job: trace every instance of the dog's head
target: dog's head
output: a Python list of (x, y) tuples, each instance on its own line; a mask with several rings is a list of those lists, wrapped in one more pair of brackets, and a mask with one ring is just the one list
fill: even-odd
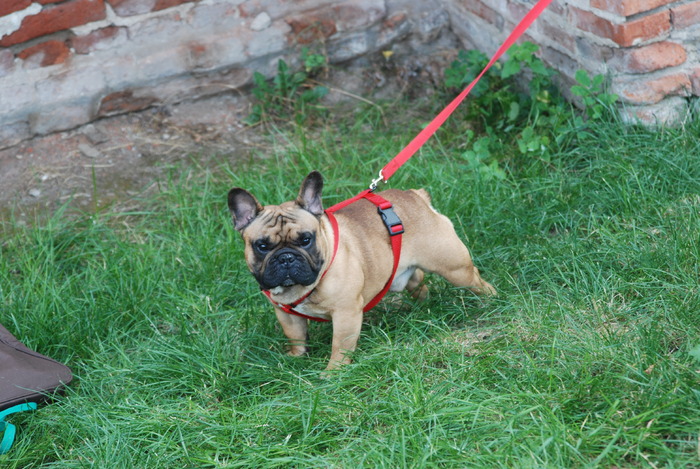
[(297, 199), (278, 205), (262, 206), (252, 194), (242, 188), (232, 188), (228, 194), (228, 204), (235, 228), (240, 232), (245, 242), (245, 256), (249, 269), (263, 289), (277, 294), (297, 286), (305, 287), (313, 284), (319, 276), (325, 260), (323, 242), (324, 237), (320, 235), (321, 223), (320, 219), (323, 214), (321, 198), (323, 179), (319, 172), (313, 171), (304, 179)]

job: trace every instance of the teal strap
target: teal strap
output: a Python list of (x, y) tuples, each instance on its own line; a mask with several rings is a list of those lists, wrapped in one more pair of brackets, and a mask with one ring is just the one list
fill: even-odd
[(0, 442), (0, 455), (7, 453), (11, 449), (16, 433), (16, 427), (12, 424), (8, 423), (4, 421), (5, 417), (10, 414), (30, 410), (34, 410), (38, 407), (36, 403), (31, 402), (29, 403), (17, 405), (0, 412), (0, 432), (4, 432), (3, 438)]

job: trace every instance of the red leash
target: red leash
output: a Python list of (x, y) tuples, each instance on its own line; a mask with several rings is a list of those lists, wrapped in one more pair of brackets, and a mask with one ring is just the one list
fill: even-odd
[[(392, 175), (418, 151), (435, 133), (467, 96), (482, 77), (501, 56), (507, 51), (549, 5), (552, 0), (539, 0), (515, 28), (499, 48), (479, 75), (449, 104), (404, 148), (379, 172), (379, 177), (373, 180), (369, 187), (355, 196), (333, 206), (325, 211), (333, 227), (335, 240), (334, 257), (337, 250), (339, 235), (338, 225), (333, 213), (361, 199), (366, 199), (378, 207), (378, 212), (389, 232), (394, 256), (394, 260), (392, 273), (384, 288), (363, 309), (363, 313), (371, 310), (383, 297), (388, 291), (394, 278), (399, 263), (403, 226), (400, 220), (393, 210), (392, 204), (381, 197), (373, 193), (380, 181), (387, 182)], [(286, 313), (296, 315), (310, 320), (326, 322), (330, 320), (303, 314), (293, 309), (299, 305), (314, 291), (312, 290), (292, 304), (280, 304), (273, 301), (269, 292), (265, 291), (266, 296)]]
[(372, 182), (370, 189), (374, 190), (378, 182), (382, 180), (386, 182), (404, 163), (410, 159), (439, 128), (462, 102), (482, 77), (491, 67), (517, 40), (529, 27), (541, 13), (545, 10), (552, 0), (539, 0), (515, 28), (493, 56), (486, 66), (476, 78), (450, 103), (404, 148), (380, 171), (379, 177)]

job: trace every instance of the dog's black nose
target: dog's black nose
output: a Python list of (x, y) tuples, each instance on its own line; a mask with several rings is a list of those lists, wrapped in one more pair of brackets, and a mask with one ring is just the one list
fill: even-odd
[(279, 264), (285, 266), (291, 264), (295, 261), (295, 257), (293, 254), (289, 253), (283, 253), (278, 256), (278, 260)]

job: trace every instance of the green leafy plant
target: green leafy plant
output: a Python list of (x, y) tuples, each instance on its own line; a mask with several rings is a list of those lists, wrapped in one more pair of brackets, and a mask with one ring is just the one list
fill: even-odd
[(480, 176), (486, 180), (497, 179), (502, 180), (506, 178), (506, 173), (499, 167), (498, 160), (494, 158), (491, 149), (493, 139), (488, 137), (481, 137), (475, 141), (470, 150), (465, 151), (461, 156), (466, 163), (466, 169), (477, 172)]
[(311, 82), (310, 77), (314, 75), (320, 68), (325, 67), (326, 61), (325, 57), (318, 54), (311, 54), (307, 50), (302, 52), (303, 70), (293, 71), (283, 59), (278, 60), (277, 74), (270, 81), (260, 72), (254, 72), (252, 93), (257, 102), (253, 106), (247, 120), (247, 124), (256, 124), (267, 119), (287, 119), (291, 118), (304, 119), (302, 111), (315, 106), (328, 92), (328, 88)]
[(571, 91), (575, 96), (579, 97), (584, 108), (589, 118), (595, 120), (601, 119), (604, 115), (609, 114), (612, 107), (618, 99), (617, 95), (606, 92), (604, 88), (605, 78), (603, 75), (597, 75), (591, 78), (585, 70), (578, 70), (574, 76), (579, 85), (572, 86)]
[[(505, 60), (497, 63), (486, 73), (471, 92), (466, 119), (475, 121), (477, 131), (484, 136), (473, 142), (474, 148), (467, 153), (475, 168), (486, 168), (483, 172), (497, 174), (499, 178), (506, 177), (502, 167), (507, 161), (515, 164), (534, 159), (550, 164), (553, 153), (569, 145), (581, 136), (587, 121), (596, 121), (609, 114), (617, 97), (603, 91), (604, 76), (590, 78), (584, 70), (575, 74), (578, 84), (571, 89), (573, 95), (580, 96), (585, 115), (580, 115), (558, 92), (553, 80), (557, 74), (535, 55), (539, 46), (527, 42), (511, 47)], [(451, 95), (472, 81), (488, 62), (487, 56), (478, 51), (461, 51), (454, 62), (445, 71), (445, 88)], [(504, 149), (503, 141), (514, 140), (516, 152)], [(488, 158), (484, 152), (484, 148), (490, 148)], [(489, 140), (487, 145), (481, 139)]]
[[(457, 57), (445, 71), (445, 79), (444, 84), (449, 90), (460, 89), (474, 80), (480, 71), (488, 62), (488, 57), (480, 51), (476, 50), (470, 50), (468, 51), (460, 50)], [(485, 75), (471, 92), (471, 96), (476, 97), (480, 96), (489, 89), (489, 76)]]
[(307, 46), (301, 49), (301, 59), (303, 63), (305, 72), (309, 77), (313, 77), (326, 70), (328, 66), (328, 57), (324, 54), (311, 51)]
[(516, 142), (521, 153), (523, 154), (538, 155), (545, 161), (550, 162), (550, 156), (549, 145), (551, 141), (548, 135), (538, 133), (534, 126), (526, 126), (516, 138)]

